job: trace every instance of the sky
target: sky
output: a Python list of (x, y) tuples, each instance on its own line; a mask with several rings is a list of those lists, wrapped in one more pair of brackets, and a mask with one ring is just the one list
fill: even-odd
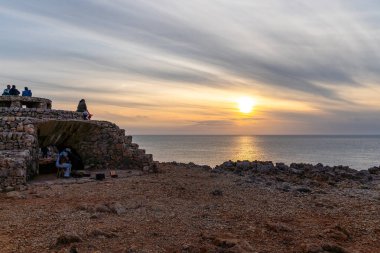
[[(115, 122), (129, 134), (306, 134), (380, 134), (380, 0), (294, 0), (290, 1), (280, 0), (115, 0), (37, 0), (0, 0), (0, 85), (14, 84), (20, 89), (27, 85), (36, 97), (51, 98), (55, 109), (75, 110), (79, 99), (85, 98), (89, 109), (95, 119)], [(242, 97), (251, 97), (256, 102), (252, 112), (242, 114), (236, 102)]]

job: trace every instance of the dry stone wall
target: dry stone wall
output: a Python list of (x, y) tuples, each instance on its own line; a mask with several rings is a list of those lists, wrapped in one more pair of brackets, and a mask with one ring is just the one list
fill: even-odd
[(13, 108), (0, 108), (0, 116), (5, 117), (5, 116), (10, 117), (29, 117), (39, 119), (76, 119), (81, 120), (82, 118), (82, 113), (72, 111), (56, 110), (49, 109), (33, 108), (19, 108), (15, 107)]
[(20, 186), (39, 173), (38, 162), (39, 148), (44, 146), (53, 145), (72, 148), (81, 158), (85, 168), (89, 170), (100, 169), (137, 169), (151, 171), (155, 169), (155, 165), (152, 155), (145, 154), (145, 150), (139, 149), (138, 145), (132, 142), (132, 136), (125, 136), (125, 130), (121, 129), (116, 125), (106, 121), (82, 120), (80, 113), (68, 111), (34, 108), (0, 108), (0, 190), (4, 190), (8, 188), (20, 187)]
[(47, 109), (51, 109), (52, 105), (52, 101), (48, 99), (44, 98), (33, 97), (13, 96), (0, 96), (0, 107), (9, 108), (34, 108)]

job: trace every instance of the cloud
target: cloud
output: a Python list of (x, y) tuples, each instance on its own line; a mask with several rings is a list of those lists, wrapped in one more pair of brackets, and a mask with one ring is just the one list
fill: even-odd
[(221, 126), (232, 125), (234, 124), (230, 121), (224, 120), (207, 120), (203, 121), (199, 121), (193, 122), (193, 125), (196, 126)]
[[(75, 94), (81, 95), (87, 93), (102, 96), (95, 101), (109, 105), (120, 104), (124, 106), (144, 109), (160, 106), (176, 108), (185, 107), (185, 103), (165, 103), (160, 100), (143, 102), (132, 99), (108, 99), (111, 94), (125, 95), (130, 97), (146, 95), (148, 100), (158, 94), (169, 94), (172, 87), (183, 89), (184, 94), (195, 86), (231, 91), (250, 91), (280, 99), (286, 98), (314, 105), (328, 114), (341, 115), (334, 111), (338, 105), (342, 107), (349, 106), (362, 111), (371, 111), (365, 105), (357, 103), (343, 92), (348, 87), (366, 91), (368, 85), (380, 82), (380, 36), (378, 31), (380, 2), (372, 0), (357, 1), (351, 0), (323, 0), (316, 2), (271, 0), (267, 1), (198, 0), (190, 1), (161, 0), (151, 1), (116, 0), (112, 1), (60, 1), (42, 0), (37, 3), (28, 1), (8, 1), (0, 4), (0, 31), (6, 35), (0, 41), (0, 77), (8, 82), (14, 80), (27, 81), (43, 92), (60, 92), (68, 90), (72, 93), (66, 98), (61, 94), (55, 94), (54, 99), (76, 101)], [(297, 114), (281, 114), (280, 118), (301, 122), (305, 119), (313, 123), (313, 119)], [(187, 105), (189, 109), (197, 109), (200, 116), (214, 114), (196, 105)], [(200, 125), (217, 124), (226, 125), (223, 118), (213, 121), (198, 121)], [(313, 115), (318, 119), (329, 121), (322, 115)], [(344, 123), (343, 117), (337, 117)]]

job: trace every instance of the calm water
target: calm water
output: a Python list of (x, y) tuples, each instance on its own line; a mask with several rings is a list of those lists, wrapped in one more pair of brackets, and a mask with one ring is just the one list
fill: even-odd
[(269, 160), (275, 162), (282, 162), (289, 164), (292, 162), (321, 163), (328, 165), (346, 165), (356, 169), (366, 169), (370, 167), (380, 165), (380, 136), (157, 136), (148, 136), (134, 136), (133, 141), (137, 143), (149, 153), (153, 154), (155, 160), (162, 161), (193, 162), (198, 164), (214, 166), (228, 160)]

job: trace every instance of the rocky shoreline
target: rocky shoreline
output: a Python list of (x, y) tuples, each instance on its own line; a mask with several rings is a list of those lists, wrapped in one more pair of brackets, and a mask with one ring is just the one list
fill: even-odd
[(379, 252), (380, 242), (380, 167), (359, 171), (342, 166), (331, 167), (322, 165), (273, 163), (264, 161), (228, 161), (214, 168), (188, 163), (157, 163), (158, 169), (156, 173), (132, 170), (118, 171), (119, 177), (98, 181), (91, 179), (78, 179), (31, 182), (20, 191), (0, 194), (0, 216), (4, 222), (0, 223), (0, 246), (3, 252), (204, 252), (258, 252), (262, 253), (277, 252), (316, 253), (341, 252), (346, 253)]
[(312, 187), (321, 187), (325, 186), (340, 187), (352, 187), (356, 186), (367, 187), (376, 187), (379, 185), (380, 175), (380, 167), (373, 167), (366, 170), (359, 170), (352, 169), (347, 166), (324, 166), (323, 164), (319, 163), (315, 165), (304, 163), (291, 163), (289, 166), (283, 163), (276, 163), (275, 165), (270, 161), (240, 161), (236, 162), (228, 161), (220, 165), (215, 167), (212, 171), (216, 173), (232, 172), (232, 173), (243, 176), (249, 176), (253, 181), (256, 178), (264, 178), (271, 179), (282, 182), (286, 182), (296, 184), (303, 184)]

